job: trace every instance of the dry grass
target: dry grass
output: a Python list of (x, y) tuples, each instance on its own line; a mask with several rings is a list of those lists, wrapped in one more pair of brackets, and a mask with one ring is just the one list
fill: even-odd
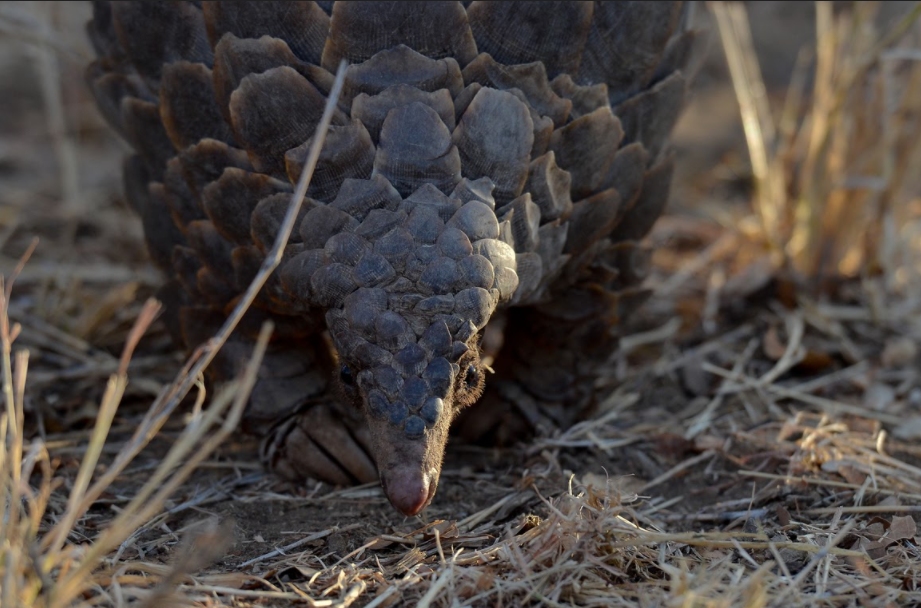
[[(746, 22), (738, 6), (715, 6), (743, 110), (757, 188), (753, 220), (718, 223), (677, 214), (663, 219), (650, 239), (658, 247), (654, 303), (632, 322), (612, 367), (610, 394), (597, 418), (502, 452), (456, 448), (450, 453), (439, 494), (422, 518), (399, 519), (376, 488), (281, 487), (254, 465), (252, 448), (232, 435), (271, 329), (266, 327), (246, 375), (216, 396), (206, 395), (199, 375), (234, 323), (181, 367), (155, 319), (156, 304), (144, 301), (156, 280), (140, 254), (133, 217), (87, 182), (92, 171), (115, 172), (93, 150), (114, 148), (87, 106), (69, 102), (68, 70), (66, 37), (49, 35), (63, 20), (28, 20), (28, 6), (0, 6), (0, 22), (18, 24), (17, 42), (43, 47), (26, 69), (55, 70), (46, 52), (59, 53), (61, 86), (38, 79), (47, 110), (23, 125), (38, 156), (64, 160), (36, 165), (36, 176), (16, 164), (6, 185), (0, 183), (0, 336), (4, 408), (0, 421), (0, 605), (6, 606), (494, 606), (892, 606), (921, 604), (921, 448), (921, 383), (917, 362), (921, 328), (917, 285), (918, 105), (921, 83), (917, 50), (904, 46), (918, 27), (910, 19), (888, 37), (872, 33), (870, 8), (837, 18), (821, 6), (814, 91), (795, 87), (777, 128), (762, 97)], [(825, 279), (821, 297), (788, 290), (785, 269)], [(57, 212), (72, 219), (65, 230), (48, 221)], [(33, 124), (51, 125), (47, 138), (34, 135)]]
[[(767, 244), (778, 254), (776, 259), (805, 279), (882, 274), (893, 276), (902, 264), (904, 253), (893, 246), (917, 237), (918, 191), (921, 181), (921, 61), (917, 23), (921, 8), (917, 3), (893, 29), (880, 36), (876, 22), (881, 2), (855, 2), (848, 12), (834, 15), (831, 2), (816, 2), (816, 49), (804, 49), (778, 119), (773, 118), (752, 41), (745, 6), (741, 3), (714, 2), (713, 7), (741, 110), (756, 186), (755, 205)], [(806, 88), (808, 67), (813, 67), (811, 91)], [(905, 224), (912, 220), (911, 234)]]

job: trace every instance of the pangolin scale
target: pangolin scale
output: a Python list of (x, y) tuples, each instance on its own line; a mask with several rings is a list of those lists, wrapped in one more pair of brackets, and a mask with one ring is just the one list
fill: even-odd
[[(597, 400), (595, 382), (615, 348), (622, 318), (643, 302), (649, 254), (639, 243), (665, 207), (673, 165), (666, 143), (686, 95), (686, 66), (694, 38), (681, 2), (96, 2), (88, 30), (98, 57), (86, 74), (100, 111), (136, 152), (124, 162), (125, 196), (141, 218), (150, 255), (170, 278), (160, 291), (170, 332), (188, 349), (210, 337), (247, 287), (275, 239), (341, 61), (348, 63), (344, 84), (301, 215), (281, 263), (212, 369), (215, 381), (233, 377), (247, 360), (257, 328), (270, 317), (277, 329), (244, 418), (245, 430), (264, 436), (262, 455), (269, 468), (290, 479), (318, 478), (342, 485), (379, 478), (392, 505), (407, 515), (423, 510), (435, 493), (450, 427), (469, 438), (513, 441), (542, 426), (563, 427), (589, 414)], [(483, 377), (493, 355), (494, 375)]]

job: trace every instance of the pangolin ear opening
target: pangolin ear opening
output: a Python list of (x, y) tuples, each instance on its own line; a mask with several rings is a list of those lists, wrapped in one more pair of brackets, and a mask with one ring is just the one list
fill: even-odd
[(482, 348), (485, 332), (485, 330), (481, 330), (475, 337), (475, 344), (478, 350), (482, 353)]
[(479, 346), (475, 349), (471, 349), (459, 362), (459, 372), (455, 380), (454, 393), (454, 404), (458, 410), (468, 407), (477, 402), (482, 395), (485, 388), (485, 367), (480, 358)]

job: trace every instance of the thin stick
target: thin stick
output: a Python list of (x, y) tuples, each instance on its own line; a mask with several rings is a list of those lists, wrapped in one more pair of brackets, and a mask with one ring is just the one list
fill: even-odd
[(800, 349), (805, 329), (805, 324), (802, 315), (795, 312), (785, 316), (785, 321), (788, 338), (788, 343), (782, 356), (777, 362), (773, 368), (758, 379), (758, 383), (762, 386), (768, 385), (772, 383), (784, 373), (794, 366), (802, 359), (803, 353)]
[[(68, 132), (64, 106), (61, 79), (57, 55), (47, 40), (55, 38), (52, 32), (47, 31), (48, 27), (42, 22), (42, 29), (49, 35), (40, 37), (34, 51), (37, 60), (39, 77), (48, 125), (48, 129), (52, 139), (60, 170), (59, 180), (64, 213), (71, 217), (79, 213), (79, 176), (76, 147)], [(58, 7), (53, 3), (36, 3), (36, 8), (44, 13), (41, 22), (50, 21), (50, 12)], [(72, 241), (76, 233), (77, 222), (71, 221), (67, 230), (68, 241)]]
[(767, 236), (776, 253), (780, 253), (781, 233), (781, 211), (784, 200), (781, 186), (771, 166), (771, 151), (774, 145), (775, 130), (765, 94), (765, 87), (753, 46), (747, 12), (743, 3), (731, 2), (711, 2), (711, 7), (716, 20), (739, 106), (753, 172), (758, 187), (756, 199), (756, 206)]
[(314, 139), (304, 168), (273, 246), (267, 255), (259, 271), (218, 333), (193, 353), (170, 387), (156, 400), (133, 436), (108, 469), (86, 494), (87, 500), (95, 501), (158, 431), (172, 412), (189, 392), (199, 376), (211, 362), (239, 323), (270, 275), (279, 264), (293, 229), (309, 185), (344, 82), (346, 67), (344, 60), (340, 66), (322, 117), (315, 132)]
[(782, 397), (796, 400), (825, 410), (833, 413), (842, 412), (879, 420), (888, 424), (899, 425), (904, 423), (904, 418), (888, 413), (871, 410), (863, 407), (805, 393), (775, 384), (762, 385), (760, 381), (746, 376), (736, 376), (730, 371), (705, 362), (701, 365), (704, 371), (739, 382), (738, 386), (728, 387), (724, 390), (741, 391), (752, 389), (763, 389)]
[(101, 454), (113, 420), (128, 383), (127, 370), (127, 362), (141, 337), (153, 321), (160, 304), (151, 298), (147, 303), (134, 324), (123, 352), (119, 373), (110, 378), (101, 402), (90, 440), (72, 489), (68, 498), (68, 505), (64, 514), (55, 527), (55, 535), (48, 535), (50, 553), (56, 553), (60, 550), (78, 518), (82, 516), (92, 503), (84, 500), (84, 493), (90, 482)]
[(279, 548), (262, 555), (258, 556), (240, 564), (237, 568), (242, 569), (265, 560), (278, 556), (283, 555), (290, 551), (310, 542), (324, 538), (329, 535), (338, 532), (346, 532), (360, 527), (362, 524), (357, 523), (344, 526), (337, 526), (312, 534)]
[(708, 450), (704, 452), (686, 460), (673, 467), (664, 473), (647, 483), (636, 492), (641, 494), (656, 486), (657, 486), (671, 478), (677, 474), (717, 454), (716, 450)]
[(5, 294), (5, 298), (8, 303), (11, 299), (11, 295), (14, 283), (31, 257), (37, 247), (39, 242), (39, 238), (34, 236), (26, 250), (20, 258), (12, 272), (6, 281)]
[[(133, 531), (154, 516), (168, 498), (191, 474), (236, 428), (255, 382), (273, 329), (271, 323), (267, 321), (263, 326), (255, 345), (253, 355), (237, 386), (228, 386), (202, 415), (201, 419), (190, 425), (167, 455), (162, 464), (100, 536), (87, 550), (80, 564), (64, 577), (54, 596), (59, 605), (65, 605), (80, 592), (81, 581), (94, 569), (102, 558), (125, 538), (125, 530)], [(217, 431), (201, 441), (203, 437), (229, 407), (229, 411)], [(169, 479), (165, 478), (177, 467), (176, 471)]]

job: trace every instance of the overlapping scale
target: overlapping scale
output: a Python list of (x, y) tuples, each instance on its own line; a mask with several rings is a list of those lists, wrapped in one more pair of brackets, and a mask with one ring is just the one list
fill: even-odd
[(625, 215), (622, 222), (610, 236), (611, 241), (639, 240), (646, 235), (661, 214), (668, 200), (668, 193), (670, 189), (674, 158), (669, 155), (644, 174), (643, 186), (638, 198), (631, 208)]
[(210, 139), (204, 139), (193, 145), (179, 152), (178, 158), (185, 178), (192, 192), (200, 199), (203, 189), (212, 182), (220, 178), (226, 168), (231, 167), (253, 172), (253, 168), (245, 151), (231, 146), (224, 142)]
[(167, 164), (167, 168), (164, 177), (164, 186), (167, 197), (167, 202), (174, 222), (181, 231), (191, 221), (205, 218), (205, 213), (199, 201), (190, 188), (183, 174), (180, 160), (175, 156)]
[[(253, 242), (264, 251), (269, 250), (274, 243), (290, 204), (291, 197), (289, 193), (282, 192), (270, 195), (260, 200), (251, 214), (251, 231)], [(308, 198), (303, 203), (294, 225), (299, 225), (310, 210), (319, 204)], [(299, 233), (293, 232), (289, 238), (289, 243), (294, 244), (302, 242)]]
[(165, 191), (161, 182), (151, 182), (144, 162), (137, 156), (132, 156), (125, 160), (123, 171), (125, 193), (130, 205), (137, 211), (141, 219), (148, 248), (155, 263), (163, 269), (169, 269), (173, 246), (185, 245), (185, 237), (172, 220)]
[(108, 123), (124, 138), (128, 138), (123, 121), (121, 105), (123, 99), (129, 97), (152, 99), (152, 95), (144, 82), (135, 73), (121, 73), (117, 71), (111, 71), (110, 60), (92, 62), (86, 71), (86, 81), (101, 113)]
[(351, 114), (352, 118), (360, 121), (368, 130), (374, 143), (379, 141), (380, 133), (384, 121), (391, 110), (417, 102), (427, 105), (435, 111), (449, 131), (453, 131), (456, 125), (454, 104), (450, 92), (446, 89), (440, 89), (436, 91), (423, 91), (413, 86), (406, 84), (399, 84), (387, 88), (378, 94), (371, 96), (365, 93), (360, 94), (352, 101)]
[(550, 142), (550, 149), (555, 153), (556, 163), (572, 175), (572, 197), (577, 198), (588, 196), (599, 191), (604, 182), (624, 134), (620, 121), (606, 105), (571, 122), (564, 127), (553, 132)]
[(374, 160), (374, 173), (384, 176), (399, 193), (408, 195), (425, 183), (430, 183), (443, 192), (450, 192), (461, 180), (461, 157), (451, 138), (451, 134), (436, 111), (424, 103), (413, 102), (393, 109), (389, 112), (382, 126), (377, 154)]
[(580, 85), (608, 84), (611, 106), (615, 105), (642, 89), (651, 79), (668, 42), (678, 22), (682, 4), (678, 2), (652, 2), (630, 1), (626, 2), (600, 2), (595, 4), (595, 10), (578, 73), (573, 79)]
[(627, 145), (618, 150), (609, 167), (609, 171), (602, 185), (603, 188), (615, 188), (620, 195), (622, 203), (628, 207), (632, 206), (643, 186), (645, 170), (648, 164), (649, 154), (642, 144), (637, 142)]
[(111, 6), (113, 26), (119, 45), (138, 72), (155, 90), (164, 66), (182, 60), (212, 65), (213, 55), (207, 36), (202, 12), (193, 2), (113, 2)]
[(220, 178), (206, 187), (202, 192), (202, 203), (204, 211), (224, 238), (233, 243), (244, 245), (251, 243), (251, 224), (250, 220), (252, 213), (260, 201), (268, 196), (281, 192), (290, 192), (291, 188), (289, 184), (272, 178), (264, 174), (248, 172), (237, 168), (230, 167), (225, 169)]
[(160, 85), (160, 107), (161, 119), (167, 133), (176, 149), (180, 150), (193, 145), (206, 138), (232, 142), (232, 134), (221, 113), (217, 104), (213, 87), (211, 70), (202, 64), (178, 61), (163, 67)]
[[(387, 179), (378, 175), (367, 179), (346, 179), (343, 183), (331, 205), (335, 208), (345, 212), (362, 223), (371, 214), (376, 211), (386, 211), (391, 212), (397, 209), (401, 201), (400, 195)], [(370, 227), (369, 222), (365, 230), (358, 229), (367, 239), (377, 235)]]
[[(362, 179), (371, 177), (375, 156), (375, 147), (365, 126), (357, 119), (345, 125), (334, 125), (329, 128), (308, 189), (308, 195), (321, 201), (331, 201), (336, 197), (346, 179)], [(296, 183), (300, 176), (314, 138), (311, 137), (301, 145), (285, 152), (286, 173), (291, 183)]]
[(203, 7), (208, 36), (212, 46), (216, 46), (225, 34), (229, 33), (238, 38), (260, 38), (266, 35), (283, 41), (299, 59), (308, 63), (319, 64), (323, 49), (329, 33), (330, 23), (328, 15), (313, 1), (261, 1), (257, 2), (205, 2)]
[(144, 160), (146, 167), (151, 178), (158, 179), (162, 177), (167, 162), (175, 153), (175, 149), (164, 127), (160, 117), (160, 110), (157, 104), (134, 97), (124, 97), (120, 103), (121, 122), (128, 140)]
[(468, 8), (470, 24), (480, 52), (490, 53), (501, 64), (523, 64), (537, 61), (543, 64), (551, 78), (560, 73), (575, 73), (579, 68), (582, 54), (590, 31), (594, 10), (593, 2), (544, 1), (540, 2), (473, 2)]
[(552, 221), (570, 213), (572, 208), (571, 192), (572, 186), (572, 177), (571, 173), (562, 169), (557, 165), (555, 153), (551, 151), (534, 160), (530, 163), (525, 190), (529, 192), (534, 202), (539, 207), (543, 221)]
[(572, 213), (568, 219), (569, 231), (564, 253), (578, 253), (586, 250), (600, 238), (609, 234), (623, 213), (623, 202), (618, 192), (614, 189), (609, 189), (574, 203)]
[(488, 54), (481, 54), (463, 70), (465, 84), (477, 83), (501, 90), (516, 89), (521, 91), (527, 104), (539, 115), (548, 117), (556, 127), (562, 126), (571, 112), (572, 102), (557, 95), (550, 85), (545, 64), (539, 61), (514, 65), (506, 65), (499, 63)]
[(195, 220), (188, 225), (186, 233), (189, 247), (196, 252), (201, 263), (218, 276), (233, 277), (232, 263), (230, 258), (232, 247), (218, 232), (211, 220)]
[(333, 72), (343, 59), (352, 64), (364, 62), (380, 51), (387, 50), (399, 45), (404, 45), (424, 56), (436, 59), (451, 57), (464, 66), (476, 55), (477, 49), (467, 22), (467, 13), (458, 1), (429, 1), (418, 3), (391, 1), (375, 1), (371, 2), (343, 2), (335, 3), (332, 10), (332, 28), (323, 54), (322, 65)]
[(559, 97), (570, 100), (572, 104), (570, 113), (570, 117), (574, 120), (590, 113), (601, 107), (609, 105), (608, 88), (605, 83), (583, 86), (577, 85), (569, 74), (561, 74), (551, 81), (550, 85), (552, 89)]
[(626, 142), (640, 141), (650, 153), (650, 157), (654, 159), (662, 149), (679, 115), (679, 111), (683, 103), (686, 87), (685, 79), (680, 72), (676, 72), (646, 91), (627, 100), (617, 106), (616, 111), (622, 122)]
[[(236, 139), (248, 152), (253, 165), (258, 171), (277, 176), (285, 176), (285, 153), (309, 139), (321, 117), (325, 103), (325, 96), (312, 84), (292, 68), (282, 65), (260, 74), (252, 74), (245, 77), (231, 96), (230, 107), (231, 121)], [(334, 124), (344, 124), (345, 117), (338, 114), (334, 119)]]
[(468, 105), (453, 135), (453, 140), (459, 150), (464, 177), (475, 179), (488, 176), (495, 185), (494, 195), (498, 201), (510, 200), (520, 194), (526, 178), (532, 145), (534, 141), (533, 123), (527, 106), (510, 93), (489, 88), (482, 88)]
[(402, 44), (389, 49), (380, 51), (366, 61), (358, 64), (351, 64), (347, 70), (339, 106), (350, 106), (354, 98), (362, 93), (373, 95), (381, 92), (389, 87), (401, 84), (410, 85), (422, 91), (435, 91), (446, 88), (454, 97), (460, 92), (464, 85), (462, 74), (458, 63), (454, 58), (434, 59), (425, 56)]
[(225, 120), (230, 122), (231, 118), (229, 108), (231, 94), (235, 91), (245, 77), (251, 74), (260, 74), (273, 68), (286, 66), (307, 74), (308, 67), (300, 61), (283, 40), (265, 35), (257, 38), (239, 38), (232, 33), (226, 33), (220, 38), (215, 47), (215, 59), (213, 72), (214, 90), (216, 101)]

